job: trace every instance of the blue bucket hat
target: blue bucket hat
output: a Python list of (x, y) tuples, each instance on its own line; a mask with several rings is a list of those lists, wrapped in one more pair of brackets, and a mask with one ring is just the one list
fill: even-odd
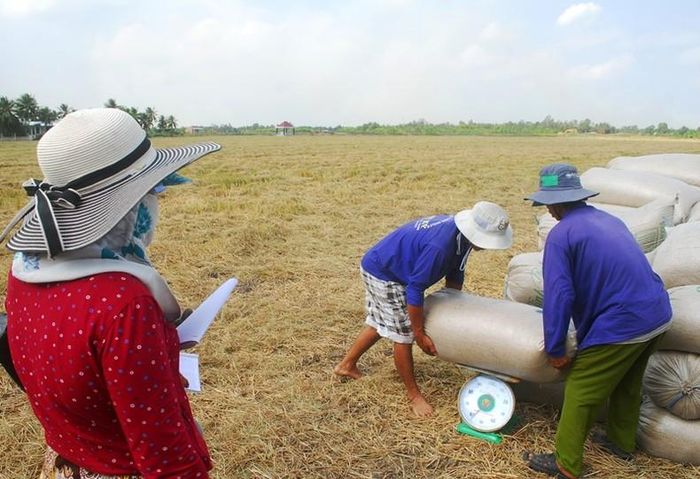
[(568, 164), (552, 164), (541, 169), (540, 174), (540, 189), (524, 199), (533, 201), (533, 206), (549, 205), (579, 201), (598, 195), (600, 193), (589, 190), (582, 187), (576, 167)]

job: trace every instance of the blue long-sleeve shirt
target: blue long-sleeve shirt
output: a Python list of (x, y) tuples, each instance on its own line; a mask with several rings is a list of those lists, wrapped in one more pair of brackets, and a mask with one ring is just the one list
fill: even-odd
[(464, 282), (464, 272), (460, 265), (471, 248), (471, 244), (457, 229), (453, 215), (435, 215), (410, 222), (393, 231), (366, 252), (361, 262), (362, 268), (370, 274), (382, 280), (397, 282), (406, 286), (407, 304), (422, 307), (425, 290), (444, 277), (449, 281), (459, 284)]
[(571, 317), (577, 330), (578, 349), (582, 350), (596, 345), (622, 343), (651, 332), (670, 321), (672, 312), (669, 297), (660, 278), (652, 269), (633, 236), (621, 220), (594, 207), (583, 204), (566, 213), (562, 220), (550, 231), (545, 245), (543, 262), (544, 300), (543, 308), (545, 349), (550, 356), (559, 357), (565, 355), (565, 341), (569, 323)]

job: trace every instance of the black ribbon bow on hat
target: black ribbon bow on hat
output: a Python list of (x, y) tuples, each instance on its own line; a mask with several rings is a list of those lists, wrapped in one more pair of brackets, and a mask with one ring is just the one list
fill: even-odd
[(75, 209), (81, 201), (81, 194), (74, 189), (67, 186), (63, 187), (54, 186), (46, 182), (33, 179), (31, 179), (22, 184), (28, 196), (33, 196), (35, 199), (35, 204), (38, 218), (45, 236), (46, 241), (48, 248), (48, 256), (52, 257), (64, 251), (63, 243), (56, 220), (54, 210), (54, 206), (59, 206), (68, 209)]

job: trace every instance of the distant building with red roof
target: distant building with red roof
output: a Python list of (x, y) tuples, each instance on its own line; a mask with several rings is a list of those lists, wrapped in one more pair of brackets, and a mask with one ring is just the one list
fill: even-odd
[(284, 121), (277, 125), (276, 124), (275, 133), (278, 136), (290, 136), (295, 134), (295, 128), (289, 121)]

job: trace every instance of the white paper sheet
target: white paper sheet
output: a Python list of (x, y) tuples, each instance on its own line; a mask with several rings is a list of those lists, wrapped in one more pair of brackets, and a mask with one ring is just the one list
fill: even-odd
[(201, 392), (201, 387), (198, 354), (180, 352), (179, 371), (187, 380), (189, 384), (186, 388), (187, 390), (195, 392)]
[(237, 278), (231, 278), (225, 282), (205, 300), (201, 304), (198, 308), (178, 326), (177, 329), (181, 344), (187, 344), (190, 348), (200, 342), (204, 334), (209, 327), (219, 311), (223, 307), (232, 291), (234, 290), (238, 282)]

